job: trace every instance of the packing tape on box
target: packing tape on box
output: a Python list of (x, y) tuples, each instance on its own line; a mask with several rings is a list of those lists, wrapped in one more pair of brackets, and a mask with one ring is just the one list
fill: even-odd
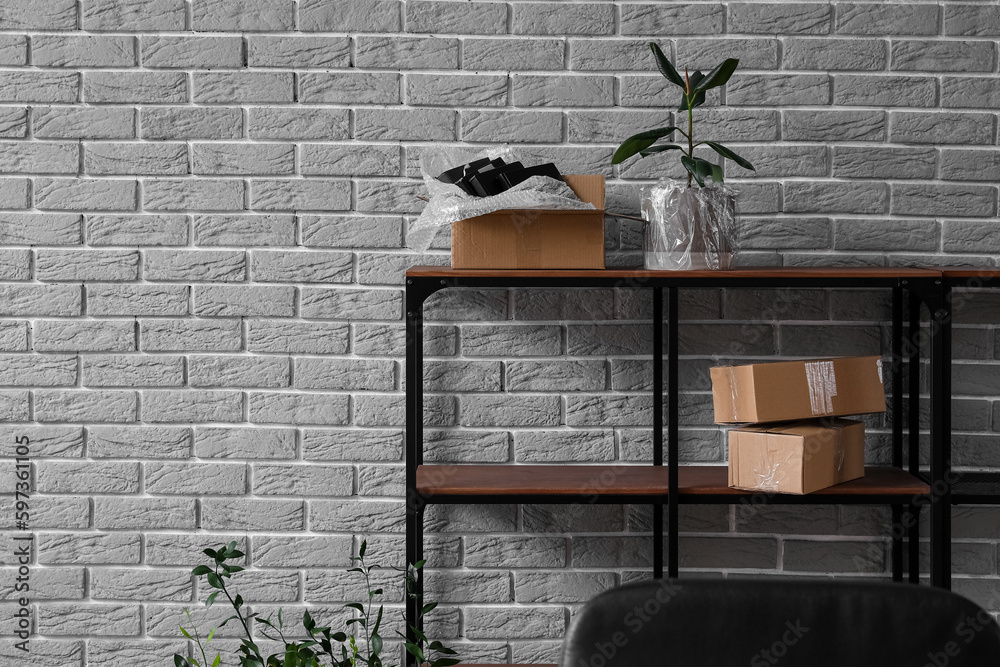
[(810, 401), (812, 415), (828, 415), (834, 411), (832, 400), (837, 394), (836, 376), (833, 361), (825, 361), (809, 362), (805, 363), (805, 369)]
[(738, 400), (739, 396), (738, 387), (735, 375), (735, 366), (727, 366), (727, 376), (732, 402), (733, 416), (733, 420), (737, 422), (741, 421), (739, 411), (739, 405)]

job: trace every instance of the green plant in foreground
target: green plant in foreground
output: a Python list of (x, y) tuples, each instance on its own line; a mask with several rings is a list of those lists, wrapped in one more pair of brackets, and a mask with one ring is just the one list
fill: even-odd
[[(371, 588), (371, 573), (381, 566), (365, 564), (367, 542), (362, 542), (358, 556), (350, 558), (355, 565), (348, 571), (360, 573), (365, 579), (368, 600), (364, 603), (350, 603), (343, 606), (359, 613), (345, 622), (350, 632), (332, 632), (330, 627), (320, 627), (306, 610), (302, 623), (307, 639), (300, 641), (290, 641), (285, 637), (282, 610), (278, 610), (276, 623), (255, 613), (246, 613), (242, 596), (230, 590), (227, 580), (245, 568), (226, 562), (244, 557), (244, 553), (238, 550), (235, 541), (216, 549), (205, 549), (204, 553), (212, 559), (212, 565), (199, 565), (192, 570), (193, 576), (202, 577), (213, 591), (206, 599), (205, 606), (210, 608), (220, 594), (226, 597), (236, 614), (225, 619), (218, 627), (223, 627), (231, 621), (238, 621), (243, 632), (237, 655), (240, 667), (398, 667), (394, 664), (384, 665), (382, 658), (384, 644), (380, 631), (384, 609), (380, 602), (374, 610), (375, 599), (384, 591)], [(411, 627), (418, 641), (404, 643), (405, 649), (421, 662), (425, 661), (424, 645), (440, 657), (429, 661), (431, 667), (449, 667), (459, 663), (454, 651), (437, 641), (431, 641), (417, 628)], [(220, 667), (223, 658), (218, 653), (210, 663), (205, 650), (215, 635), (214, 628), (203, 642), (197, 629), (188, 630), (181, 626), (182, 635), (196, 643), (202, 659), (173, 655), (175, 667)], [(283, 651), (265, 657), (250, 633), (250, 622), (261, 623), (260, 634), (268, 640), (282, 643)], [(420, 561), (405, 573), (407, 596), (416, 597), (415, 586), (424, 562)], [(436, 602), (422, 606), (421, 616), (436, 607)], [(357, 638), (363, 632), (364, 645), (359, 647)]]
[[(642, 157), (671, 150), (681, 150), (681, 162), (688, 174), (688, 188), (693, 178), (704, 188), (706, 178), (710, 177), (715, 182), (723, 182), (723, 172), (722, 167), (694, 155), (695, 148), (705, 144), (725, 159), (731, 160), (743, 168), (754, 170), (753, 165), (730, 149), (716, 142), (710, 141), (695, 142), (693, 109), (705, 102), (705, 91), (724, 85), (730, 78), (738, 66), (738, 59), (726, 59), (706, 75), (699, 70), (689, 75), (686, 68), (683, 79), (655, 42), (649, 45), (656, 59), (659, 71), (667, 80), (681, 88), (683, 93), (678, 111), (687, 113), (688, 120), (686, 133), (681, 127), (672, 126), (646, 131), (629, 137), (621, 144), (613, 155), (612, 164), (618, 164), (638, 153)], [(676, 144), (653, 145), (661, 139), (671, 140), (675, 131), (687, 138), (687, 147)]]

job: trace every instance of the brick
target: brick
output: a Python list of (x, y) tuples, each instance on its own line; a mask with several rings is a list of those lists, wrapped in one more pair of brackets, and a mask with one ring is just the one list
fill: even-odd
[(803, 182), (790, 182), (785, 184), (785, 212), (792, 213), (884, 213), (888, 211), (889, 195), (886, 184), (874, 182), (868, 183), (822, 182)]
[(42, 214), (0, 213), (0, 239), (4, 243), (14, 245), (72, 245), (82, 242), (82, 218), (75, 214)]
[(985, 107), (990, 108), (996, 105), (1000, 99), (1000, 94), (992, 84), (992, 77), (972, 77), (946, 76), (942, 79), (941, 107)]
[[(48, 567), (37, 569), (30, 574), (31, 583), (36, 584), (31, 590), (34, 600), (82, 600), (84, 596), (84, 568), (60, 568)], [(21, 597), (22, 591), (16, 591), (12, 585), (5, 592), (5, 601), (12, 602)], [(9, 579), (15, 582), (18, 575), (18, 569), (13, 567), (3, 572)], [(30, 645), (30, 652), (36, 655), (36, 647), (33, 640)]]
[(311, 322), (260, 320), (252, 320), (247, 323), (247, 347), (250, 352), (311, 354), (342, 354), (347, 351), (349, 342), (349, 325), (332, 322)]
[(58, 30), (75, 30), (77, 25), (77, 4), (75, 0), (26, 0), (15, 5), (10, 5), (4, 8), (4, 29), (25, 29)]
[(135, 109), (119, 108), (88, 108), (42, 107), (32, 110), (34, 135), (39, 138), (65, 138), (100, 139), (131, 138), (135, 136), (136, 114)]
[(250, 36), (247, 42), (248, 66), (253, 67), (277, 67), (294, 69), (350, 67), (350, 41), (348, 37), (284, 36)]
[(204, 390), (190, 391), (181, 390), (171, 391), (145, 391), (142, 409), (142, 417), (144, 421), (155, 422), (237, 422), (242, 420), (243, 412), (243, 395), (239, 392), (215, 391)]
[(87, 240), (90, 245), (101, 246), (125, 245), (146, 246), (169, 245), (186, 245), (188, 241), (188, 218), (182, 215), (143, 215), (133, 216), (111, 215), (90, 215), (87, 220)]
[(351, 197), (350, 181), (344, 180), (329, 179), (287, 180), (276, 180), (254, 179), (251, 184), (251, 204), (254, 209), (270, 211), (313, 210), (345, 210), (350, 207)]
[(90, 584), (93, 598), (101, 600), (173, 601), (186, 602), (191, 601), (194, 590), (190, 573), (184, 570), (143, 570), (127, 568), (93, 568)]
[(0, 433), (3, 437), (3, 447), (0, 451), (0, 456), (11, 457), (16, 455), (17, 445), (16, 441), (19, 436), (27, 437), (31, 456), (36, 458), (43, 457), (53, 457), (66, 458), (82, 456), (83, 448), (83, 432), (81, 427), (65, 427), (35, 426), (29, 427), (19, 426), (17, 427), (0, 427)]
[(360, 212), (371, 213), (416, 213), (423, 207), (418, 198), (426, 195), (426, 188), (422, 182), (391, 180), (378, 178), (374, 179), (356, 181), (356, 190), (355, 209)]
[(763, 69), (772, 70), (778, 68), (778, 40), (757, 38), (743, 39), (737, 38), (715, 39), (696, 38), (698, 39), (678, 39), (677, 44), (677, 64), (692, 69), (697, 68), (707, 72), (727, 58), (739, 59), (741, 67), (748, 69)]
[(192, 209), (209, 211), (244, 210), (245, 184), (240, 180), (186, 179), (158, 179), (145, 182), (143, 192), (143, 205), (148, 210), (170, 210), (185, 211)]
[(992, 42), (979, 41), (937, 40), (894, 40), (891, 45), (892, 69), (897, 70), (941, 72), (987, 72), (992, 70), (995, 53), (995, 48)]
[(784, 540), (783, 569), (790, 571), (880, 573), (885, 571), (885, 545), (877, 542), (847, 542), (843, 541), (831, 542), (820, 542), (793, 540)]
[(189, 428), (177, 427), (159, 427), (143, 425), (135, 427), (121, 426), (92, 427), (87, 429), (88, 439), (88, 456), (95, 458), (186, 458), (191, 454), (191, 434)]
[(139, 252), (132, 250), (106, 249), (40, 249), (35, 252), (35, 270), (38, 280), (51, 281), (89, 280), (102, 281), (120, 281), (137, 279)]
[(886, 115), (880, 111), (858, 111), (833, 110), (829, 111), (783, 111), (782, 136), (783, 140), (800, 141), (884, 141), (886, 137)]
[(402, 292), (398, 290), (365, 290), (361, 289), (304, 287), (301, 291), (301, 316), (310, 319), (388, 320), (398, 320), (402, 315)]
[(349, 496), (353, 494), (353, 466), (312, 465), (276, 465), (254, 464), (253, 494), (258, 495), (277, 495), (298, 497)]
[(993, 119), (990, 114), (980, 113), (912, 112), (890, 112), (890, 141), (901, 143), (966, 144), (993, 144)]
[(520, 463), (594, 462), (615, 460), (614, 432), (610, 431), (575, 431), (569, 432), (517, 431), (514, 435), (514, 452), (515, 460)]
[(833, 103), (838, 105), (859, 106), (936, 107), (937, 91), (937, 81), (930, 77), (838, 75), (833, 77), (834, 85)]
[(816, 34), (827, 34), (831, 31), (832, 7), (828, 5), (807, 3), (787, 2), (789, 3), (735, 3), (729, 5), (727, 28), (728, 33), (765, 34), (788, 34), (793, 35)]
[(29, 322), (5, 321), (0, 323), (0, 350), (7, 351), (27, 351), (28, 347), (28, 332)]
[(188, 320), (155, 319), (140, 321), (140, 332), (141, 348), (146, 351), (165, 352), (171, 351), (198, 352), (229, 352), (240, 350), (243, 345), (243, 336), (239, 321), (213, 320)]
[(502, 367), (500, 361), (486, 362), (459, 360), (426, 361), (424, 368), (424, 375), (423, 386), (426, 391), (443, 391), (447, 392), (468, 391), (501, 391)]
[(59, 355), (32, 355), (15, 354), (11, 355), (0, 355), (0, 386), (35, 385), (40, 386), (60, 386), (75, 385), (77, 376), (77, 362), (75, 356)]
[(300, 150), (301, 173), (306, 174), (353, 176), (380, 175), (393, 176), (400, 175), (400, 151), (398, 146), (369, 146), (350, 144), (303, 144)]
[(42, 533), (37, 536), (38, 562), (45, 565), (66, 564), (138, 564), (140, 557), (140, 535), (136, 533), (120, 532), (116, 533)]
[(508, 390), (519, 391), (591, 391), (605, 389), (605, 369), (603, 361), (568, 361), (564, 362), (534, 361), (511, 361), (507, 363), (508, 372), (506, 386)]
[(37, 490), (42, 493), (136, 493), (139, 489), (139, 467), (137, 463), (123, 462), (42, 462), (36, 463), (36, 482)]
[(146, 139), (184, 140), (201, 139), (241, 139), (243, 128), (243, 118), (240, 108), (152, 107), (141, 109), (140, 118), (141, 136)]
[(184, 384), (184, 365), (183, 358), (178, 356), (114, 355), (88, 355), (82, 359), (82, 371), (81, 382), (84, 387), (159, 387), (180, 386)]
[(471, 535), (465, 538), (464, 563), (465, 567), (500, 567), (507, 563), (515, 562), (521, 567), (548, 567), (552, 568), (563, 567), (566, 563), (566, 540), (558, 538), (512, 535), (500, 536), (489, 536)]
[(191, 356), (188, 360), (188, 375), (191, 386), (208, 387), (288, 387), (290, 382), (288, 359), (256, 356)]
[(116, 639), (110, 640), (94, 639), (87, 642), (87, 657), (91, 667), (112, 667), (119, 658), (137, 667), (152, 667), (165, 662), (169, 663), (174, 653), (184, 654), (187, 647), (186, 642), (180, 639), (155, 641), (147, 639), (132, 641)]
[(82, 295), (79, 285), (0, 285), (0, 316), (67, 316), (80, 315), (82, 311)]
[(0, 207), (6, 208), (23, 209), (29, 208), (29, 183), (28, 179), (16, 178), (2, 178), (0, 181)]
[(191, 498), (176, 499), (170, 498), (94, 498), (94, 526), (99, 529), (195, 529), (195, 499)]
[(558, 425), (560, 421), (560, 397), (554, 396), (487, 395), (463, 395), (461, 402), (461, 426), (535, 426)]
[(23, 422), (29, 420), (29, 404), (27, 391), (0, 391), (0, 422)]
[(253, 145), (249, 144), (231, 144), (210, 143), (206, 144), (195, 144), (193, 148), (193, 174), (222, 175), (258, 174), (262, 175), (279, 174), (291, 174), (294, 170), (294, 158), (292, 145), (270, 144)]
[[(355, 37), (356, 53), (355, 60), (357, 67), (384, 69), (456, 69), (459, 63), (458, 50), (458, 40), (451, 38), (369, 35)], [(468, 49), (469, 40), (466, 40), (464, 48)], [(439, 27), (435, 32), (441, 32)], [(466, 50), (466, 62), (468, 57)]]
[(244, 286), (196, 285), (194, 289), (194, 314), (205, 317), (292, 316), (295, 309), (295, 289), (290, 286)]
[(886, 41), (882, 39), (804, 38), (791, 37), (783, 40), (783, 52), (782, 69), (832, 71), (885, 70), (888, 61)]
[(183, 285), (102, 285), (86, 285), (88, 315), (153, 316), (188, 315), (188, 303), (190, 287)]
[(358, 494), (365, 496), (401, 496), (406, 494), (405, 468), (401, 466), (374, 465), (376, 466), (360, 466), (358, 470)]
[(48, 635), (94, 635), (99, 636), (112, 634), (126, 636), (139, 636), (140, 609), (138, 605), (52, 603), (40, 606), (38, 613), (38, 632)]
[(83, 99), (91, 103), (131, 103), (135, 104), (150, 103), (162, 104), (171, 103), (183, 103), (188, 101), (188, 87), (186, 75), (182, 73), (166, 72), (111, 72), (89, 71), (84, 74)]
[(140, 37), (142, 65), (148, 68), (193, 68), (200, 69), (237, 68), (243, 66), (243, 51), (242, 40), (236, 36), (177, 36), (152, 35)]
[(253, 392), (248, 395), (249, 407), (249, 421), (256, 423), (292, 423), (300, 425), (312, 424), (321, 425), (338, 425), (347, 423), (349, 415), (349, 396), (340, 394), (276, 393)]
[(27, 64), (28, 43), (26, 35), (7, 34), (0, 37), (0, 64), (7, 66), (23, 66)]
[(407, 32), (426, 33), (494, 34), (502, 34), (506, 32), (507, 18), (507, 5), (498, 2), (459, 3), (419, 0), (403, 4)]
[(387, 253), (367, 253), (358, 255), (357, 281), (363, 284), (377, 284), (400, 285), (404, 284), (404, 276), (407, 268), (414, 265), (441, 265), (447, 262), (447, 257), (439, 254), (427, 255), (422, 255)]
[(237, 464), (152, 462), (145, 465), (145, 475), (146, 489), (149, 493), (169, 495), (245, 495), (248, 490), (248, 470), (246, 464)]
[(560, 608), (523, 609), (512, 607), (469, 607), (464, 610), (466, 636), (473, 639), (498, 639), (508, 636), (515, 626), (518, 637), (534, 638), (538, 637), (555, 639), (561, 637), (565, 630), (564, 611)]
[(87, 321), (41, 320), (34, 323), (32, 332), (33, 350), (41, 352), (76, 351), (111, 351), (123, 352), (135, 350), (135, 324), (129, 321)]
[(346, 391), (388, 391), (395, 388), (395, 377), (396, 371), (395, 362), (387, 360), (352, 360), (313, 358), (299, 358), (294, 361), (295, 386), (304, 389), (324, 389)]
[(46, 67), (131, 67), (136, 65), (135, 39), (128, 36), (102, 36), (46, 35), (36, 35), (32, 40), (32, 57), (34, 66)]
[(211, 530), (280, 531), (302, 530), (304, 526), (304, 509), (302, 500), (239, 499), (219, 498), (207, 498), (202, 501), (203, 507), (203, 523), (205, 528)]
[(598, 35), (614, 33), (614, 9), (611, 5), (591, 3), (577, 4), (569, 6), (556, 3), (533, 2), (514, 4), (512, 18), (513, 34), (556, 35), (587, 34)]
[(53, 178), (36, 178), (34, 192), (35, 205), (41, 209), (66, 210), (94, 210), (98, 211), (129, 210), (136, 210), (137, 181), (121, 179), (112, 180)]
[(145, 256), (144, 276), (146, 280), (159, 281), (243, 281), (247, 278), (245, 252), (236, 250), (164, 250), (155, 249), (146, 251)]
[(322, 536), (282, 537), (260, 536), (254, 538), (254, 565), (261, 567), (276, 567), (280, 568), (295, 567), (339, 567), (351, 565), (351, 536)]
[[(369, 394), (358, 394), (354, 401), (354, 425), (365, 427), (394, 427), (401, 426), (406, 422), (402, 401), (402, 394)], [(424, 413), (425, 424), (429, 426), (451, 426), (456, 424), (456, 402), (454, 396), (425, 396)]]
[(588, 75), (563, 76), (559, 77), (540, 75), (526, 75), (518, 74), (513, 76), (512, 93), (514, 106), (567, 106), (572, 107), (611, 106), (613, 102), (613, 78), (608, 76)]
[(117, 391), (48, 390), (35, 392), (34, 412), (37, 420), (43, 422), (129, 422), (137, 419), (137, 403), (136, 392), (126, 391)]
[(200, 103), (230, 103), (234, 100), (241, 103), (269, 103), (292, 102), (294, 98), (294, 78), (291, 72), (204, 72), (193, 74), (194, 101)]
[(508, 78), (504, 75), (434, 74), (406, 74), (406, 102), (411, 105), (440, 106), (505, 106), (507, 102)]
[[(889, 173), (896, 179), (915, 178), (928, 179), (933, 178), (935, 172), (937, 151), (930, 147), (908, 147), (904, 148), (886, 147), (862, 147), (838, 146), (833, 149), (833, 176), (839, 178), (870, 178), (883, 179)], [(942, 163), (947, 152), (942, 150)]]
[(299, 28), (303, 31), (385, 32), (400, 32), (402, 27), (402, 3), (395, 0), (347, 0), (334, 6), (324, 0), (301, 0), (299, 10)]
[(317, 429), (307, 429), (302, 432), (302, 452), (304, 460), (315, 461), (329, 460), (334, 461), (400, 461), (402, 457), (402, 432), (397, 430)]
[(923, 215), (974, 216), (993, 216), (996, 212), (996, 190), (991, 186), (951, 184), (946, 185), (897, 183), (891, 186), (892, 194), (891, 213), (903, 215)]
[(80, 74), (76, 73), (36, 71), (9, 71), (0, 73), (0, 97), (8, 102), (46, 103), (55, 102), (76, 102), (78, 97)]
[(181, 144), (109, 143), (85, 143), (84, 168), (86, 173), (94, 175), (178, 175), (188, 173), (187, 145)]
[(179, 31), (185, 29), (186, 3), (182, 0), (129, 0), (125, 2), (118, 0), (84, 0), (82, 10), (82, 26), (85, 30), (100, 31), (144, 31), (167, 30)]
[(397, 216), (322, 216), (304, 215), (299, 218), (301, 229), (301, 242), (303, 246), (343, 248), (355, 249), (368, 248), (398, 248), (402, 246), (402, 219)]
[(514, 111), (470, 110), (462, 112), (462, 137), (464, 141), (515, 142), (542, 143), (560, 141), (562, 136), (562, 114), (557, 112), (535, 111), (524, 112)]
[(295, 244), (295, 218), (290, 215), (196, 215), (194, 219), (195, 244), (205, 246), (245, 246), (249, 247), (268, 246), (290, 246)]
[(273, 31), (292, 30), (294, 22), (294, 0), (193, 0), (192, 5), (192, 28), (197, 31)]
[(776, 104), (785, 105), (827, 105), (830, 98), (830, 77), (824, 74), (744, 74), (733, 78), (727, 85), (727, 104), (734, 105), (768, 106)]
[[(76, 174), (79, 167), (79, 144), (58, 142), (32, 143), (0, 141), (0, 172), (16, 174), (21, 173), (43, 173)], [(6, 219), (11, 214), (3, 214)]]
[[(146, 554), (145, 562), (150, 565), (190, 566), (191, 555), (199, 553), (204, 548), (206, 543), (205, 536), (192, 532), (182, 533), (151, 533), (146, 536)], [(237, 547), (242, 550), (246, 549), (249, 538), (245, 535), (227, 534), (212, 535), (213, 544), (227, 544), (233, 541), (237, 542)], [(240, 559), (245, 565), (246, 559)]]
[(27, 108), (13, 108), (9, 107), (0, 109), (0, 137), (5, 138), (22, 138), (26, 136), (27, 132)]
[(615, 585), (615, 576), (609, 572), (584, 573), (515, 572), (514, 597), (515, 601), (523, 603), (538, 602), (549, 603), (586, 601)]
[(224, 428), (205, 427), (196, 429), (194, 445), (195, 456), (202, 458), (237, 458), (287, 459), (295, 457), (296, 447), (296, 433), (294, 429), (272, 428)]
[(940, 9), (937, 5), (925, 4), (900, 5), (858, 4), (847, 3), (838, 5), (835, 26), (836, 33), (844, 34), (897, 35), (937, 35)]
[(370, 534), (388, 533), (402, 533), (403, 502), (394, 501), (380, 501), (353, 499), (318, 500), (310, 503), (310, 529), (316, 531), (357, 531)]
[(561, 345), (561, 334), (560, 327), (551, 325), (529, 325), (483, 326), (470, 325), (462, 327), (462, 353), (471, 356), (499, 356), (515, 354), (538, 355), (552, 355), (559, 354)]
[[(311, 72), (300, 75), (300, 102), (308, 104), (398, 104), (400, 100), (400, 75), (395, 73), (320, 73)], [(411, 99), (410, 104), (418, 103)]]
[(1000, 35), (1000, 13), (996, 7), (987, 5), (960, 4), (962, 5), (946, 5), (944, 19), (944, 34), (962, 36), (995, 36)]
[[(288, 139), (297, 141), (310, 139), (327, 140), (340, 140), (349, 138), (349, 119), (350, 111), (346, 109), (312, 109), (269, 107), (249, 109), (249, 137), (256, 139)], [(354, 112), (359, 114), (361, 109)]]
[(998, 247), (995, 235), (998, 231), (995, 224), (981, 220), (957, 220), (955, 221), (945, 221), (943, 231), (943, 249), (947, 252), (995, 252)]

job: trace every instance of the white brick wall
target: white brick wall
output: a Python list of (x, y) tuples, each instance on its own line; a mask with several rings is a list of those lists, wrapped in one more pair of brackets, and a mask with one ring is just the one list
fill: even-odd
[[(250, 556), (242, 593), (259, 612), (283, 606), (292, 618), (308, 603), (324, 623), (342, 620), (340, 605), (361, 595), (343, 570), (363, 537), (386, 565), (402, 561), (402, 271), (413, 263), (448, 263), (447, 246), (417, 255), (405, 246), (406, 223), (421, 209), (418, 158), (423, 147), (453, 142), (514, 143), (529, 157), (555, 160), (563, 171), (607, 175), (609, 209), (635, 213), (639, 185), (679, 171), (673, 160), (652, 158), (611, 169), (610, 154), (624, 136), (669, 122), (677, 101), (656, 72), (645, 43), (654, 38), (681, 67), (709, 68), (726, 56), (742, 59), (737, 75), (699, 111), (700, 131), (729, 144), (757, 164), (757, 173), (729, 170), (742, 195), (748, 263), (759, 264), (899, 263), (996, 264), (1000, 10), (993, 2), (577, 2), (390, 0), (0, 0), (0, 457), (1, 480), (12, 481), (14, 437), (28, 435), (34, 462), (30, 528), (38, 535), (31, 579), (35, 636), (30, 657), (12, 646), (14, 497), (0, 488), (0, 663), (28, 667), (161, 667), (186, 646), (178, 630), (183, 611), (206, 597), (187, 574), (204, 548), (236, 538)], [(650, 457), (649, 295), (601, 290), (582, 293), (489, 291), (436, 294), (427, 305), (427, 460), (474, 462), (644, 461)], [(471, 662), (552, 662), (573, 606), (608, 586), (640, 576), (651, 560), (651, 513), (647, 507), (437, 506), (428, 510), (429, 593), (442, 601), (436, 626)], [(793, 294), (693, 292), (684, 296), (681, 453), (687, 461), (724, 461), (723, 440), (711, 421), (706, 369), (719, 358), (865, 353), (884, 350), (887, 300), (871, 293), (805, 290)], [(888, 513), (867, 508), (683, 507), (682, 568), (700, 571), (848, 573), (885, 577)], [(1000, 295), (965, 298), (957, 313), (955, 388), (956, 463), (1000, 467), (996, 446), (1000, 422)], [(955, 588), (996, 609), (999, 511), (981, 506), (955, 510)], [(639, 264), (641, 237), (634, 222), (608, 220), (609, 265)], [(872, 418), (870, 460), (887, 457), (886, 422)], [(393, 604), (400, 600), (399, 580), (387, 578)]]

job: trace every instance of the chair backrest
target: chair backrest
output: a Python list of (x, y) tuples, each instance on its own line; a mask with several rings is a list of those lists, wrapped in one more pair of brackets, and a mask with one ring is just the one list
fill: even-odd
[(666, 580), (637, 582), (606, 591), (588, 602), (579, 612), (565, 638), (561, 667), (844, 667), (986, 667), (1000, 665), (1000, 628), (989, 614), (971, 601), (949, 592), (924, 586), (823, 580), (770, 580)]

